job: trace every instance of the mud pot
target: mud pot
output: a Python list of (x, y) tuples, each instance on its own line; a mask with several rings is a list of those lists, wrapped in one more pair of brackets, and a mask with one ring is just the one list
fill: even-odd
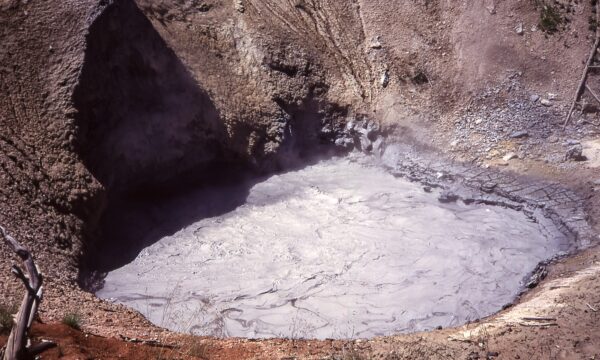
[[(145, 207), (157, 221), (149, 236), (164, 234), (184, 217), (198, 219), (170, 233), (141, 251), (134, 261), (109, 273), (98, 296), (136, 308), (155, 323), (173, 330), (218, 337), (363, 338), (459, 325), (497, 312), (521, 292), (528, 277), (539, 262), (571, 249), (570, 241), (544, 216), (503, 207), (451, 200), (436, 189), (393, 175), (382, 167), (354, 158), (332, 158), (294, 171), (272, 176), (249, 186), (216, 186)], [(213, 216), (215, 209), (241, 194), (245, 197), (240, 205)]]

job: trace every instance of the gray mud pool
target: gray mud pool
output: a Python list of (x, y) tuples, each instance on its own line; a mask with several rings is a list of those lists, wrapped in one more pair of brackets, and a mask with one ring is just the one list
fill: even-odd
[[(295, 171), (273, 176), (251, 188), (244, 204), (223, 215), (201, 219), (145, 248), (133, 262), (109, 273), (99, 296), (135, 308), (156, 324), (178, 331), (222, 337), (362, 338), (457, 325), (494, 313), (513, 300), (523, 287), (524, 278), (540, 262), (567, 248), (567, 241), (548, 220), (533, 221), (520, 212), (500, 207), (439, 202), (436, 190), (426, 193), (422, 186), (391, 175), (382, 168), (364, 165), (342, 158), (335, 158)], [(199, 194), (189, 211), (206, 212), (205, 207), (215, 205)], [(232, 190), (225, 187), (206, 190), (202, 194), (216, 194)]]

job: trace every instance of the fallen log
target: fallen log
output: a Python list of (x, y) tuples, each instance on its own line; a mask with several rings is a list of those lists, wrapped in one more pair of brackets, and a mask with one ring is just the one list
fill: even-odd
[(12, 329), (10, 334), (4, 351), (3, 360), (26, 360), (33, 359), (42, 352), (57, 345), (52, 342), (46, 342), (33, 346), (27, 346), (28, 340), (28, 334), (42, 298), (43, 290), (43, 277), (39, 270), (35, 264), (32, 256), (28, 249), (7, 233), (4, 227), (0, 226), (0, 234), (12, 251), (19, 257), (22, 262), (26, 272), (16, 265), (12, 266), (11, 271), (23, 284), (25, 288), (25, 293), (15, 320), (15, 324)]

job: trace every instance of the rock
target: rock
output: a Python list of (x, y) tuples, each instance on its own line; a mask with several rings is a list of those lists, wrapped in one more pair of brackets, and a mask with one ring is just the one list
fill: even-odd
[(547, 107), (553, 106), (552, 105), (552, 104), (550, 100), (546, 99), (543, 99), (539, 102), (543, 105)]
[(459, 196), (449, 191), (445, 191), (438, 197), (438, 201), (442, 203), (449, 203), (456, 202), (459, 198)]
[(503, 161), (507, 162), (515, 158), (519, 158), (518, 157), (514, 152), (511, 152), (507, 154), (502, 158), (503, 160)]
[(520, 23), (516, 26), (515, 30), (518, 35), (523, 35), (524, 33), (524, 28), (522, 23)]
[(354, 141), (350, 138), (346, 137), (342, 137), (335, 140), (335, 145), (339, 147), (343, 148), (347, 150), (350, 150), (354, 148)]
[(469, 360), (479, 360), (480, 358), (478, 353), (474, 351), (472, 352), (468, 355), (466, 359)]
[(235, 1), (234, 5), (236, 10), (241, 13), (244, 13), (245, 11), (245, 7), (243, 1), (244, 0), (235, 0)]
[(439, 179), (450, 179), (451, 177), (450, 175), (444, 172), (440, 172), (442, 171), (436, 173), (436, 178)]
[(550, 100), (556, 100), (558, 96), (557, 94), (551, 93), (547, 93), (549, 101)]
[(326, 135), (332, 134), (333, 132), (333, 131), (329, 124), (327, 124), (321, 128), (320, 133)]
[(370, 47), (373, 49), (381, 49), (382, 47), (382, 45), (380, 41), (380, 36), (376, 36), (371, 40)]
[(372, 142), (372, 151), (378, 155), (382, 155), (384, 150), (384, 139), (382, 136), (378, 136), (376, 140)]
[(496, 187), (497, 189), (498, 184), (497, 183), (489, 182), (481, 185), (480, 188), (483, 192), (488, 193), (489, 193), (493, 192)]
[(568, 139), (565, 143), (565, 145), (569, 146), (573, 146), (578, 145), (581, 143), (577, 140), (571, 139)]
[(389, 75), (388, 70), (385, 70), (382, 74), (380, 79), (380, 83), (383, 88), (386, 88), (389, 83)]
[(525, 285), (526, 287), (530, 289), (534, 288), (546, 277), (548, 273), (546, 264), (542, 262), (543, 263), (539, 263), (533, 271), (531, 275)]
[(523, 138), (529, 136), (528, 132), (523, 130), (519, 131), (516, 131), (510, 134), (510, 138), (516, 139), (517, 138)]
[(355, 125), (355, 121), (354, 120), (350, 120), (346, 123), (346, 127), (345, 131), (348, 132), (352, 132), (350, 131), (354, 130)]
[(212, 4), (201, 3), (197, 8), (198, 11), (201, 12), (207, 12), (212, 8)]
[(372, 150), (373, 149), (371, 140), (366, 136), (361, 136), (359, 139), (360, 150), (361, 150), (366, 153), (370, 153)]
[(587, 159), (583, 154), (583, 147), (579, 144), (577, 145), (571, 146), (567, 151), (565, 155), (565, 160), (582, 161), (588, 160)]
[(530, 96), (530, 101), (534, 103), (538, 101), (540, 98), (540, 96), (535, 94)]
[(475, 122), (476, 125), (478, 125), (482, 123), (484, 121), (480, 118), (478, 118)]

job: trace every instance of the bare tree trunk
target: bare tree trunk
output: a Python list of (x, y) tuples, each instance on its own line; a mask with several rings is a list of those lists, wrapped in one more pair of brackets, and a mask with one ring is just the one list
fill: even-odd
[(24, 273), (18, 265), (12, 265), (12, 273), (23, 282), (26, 290), (18, 313), (15, 320), (15, 325), (11, 331), (4, 353), (3, 360), (18, 360), (33, 359), (36, 355), (56, 345), (53, 343), (45, 343), (31, 347), (27, 347), (27, 338), (29, 330), (37, 312), (38, 307), (42, 298), (43, 286), (42, 288), (43, 279), (28, 249), (21, 244), (11, 236), (7, 234), (4, 228), (0, 225), (0, 234), (8, 245), (22, 261), (27, 274)]

